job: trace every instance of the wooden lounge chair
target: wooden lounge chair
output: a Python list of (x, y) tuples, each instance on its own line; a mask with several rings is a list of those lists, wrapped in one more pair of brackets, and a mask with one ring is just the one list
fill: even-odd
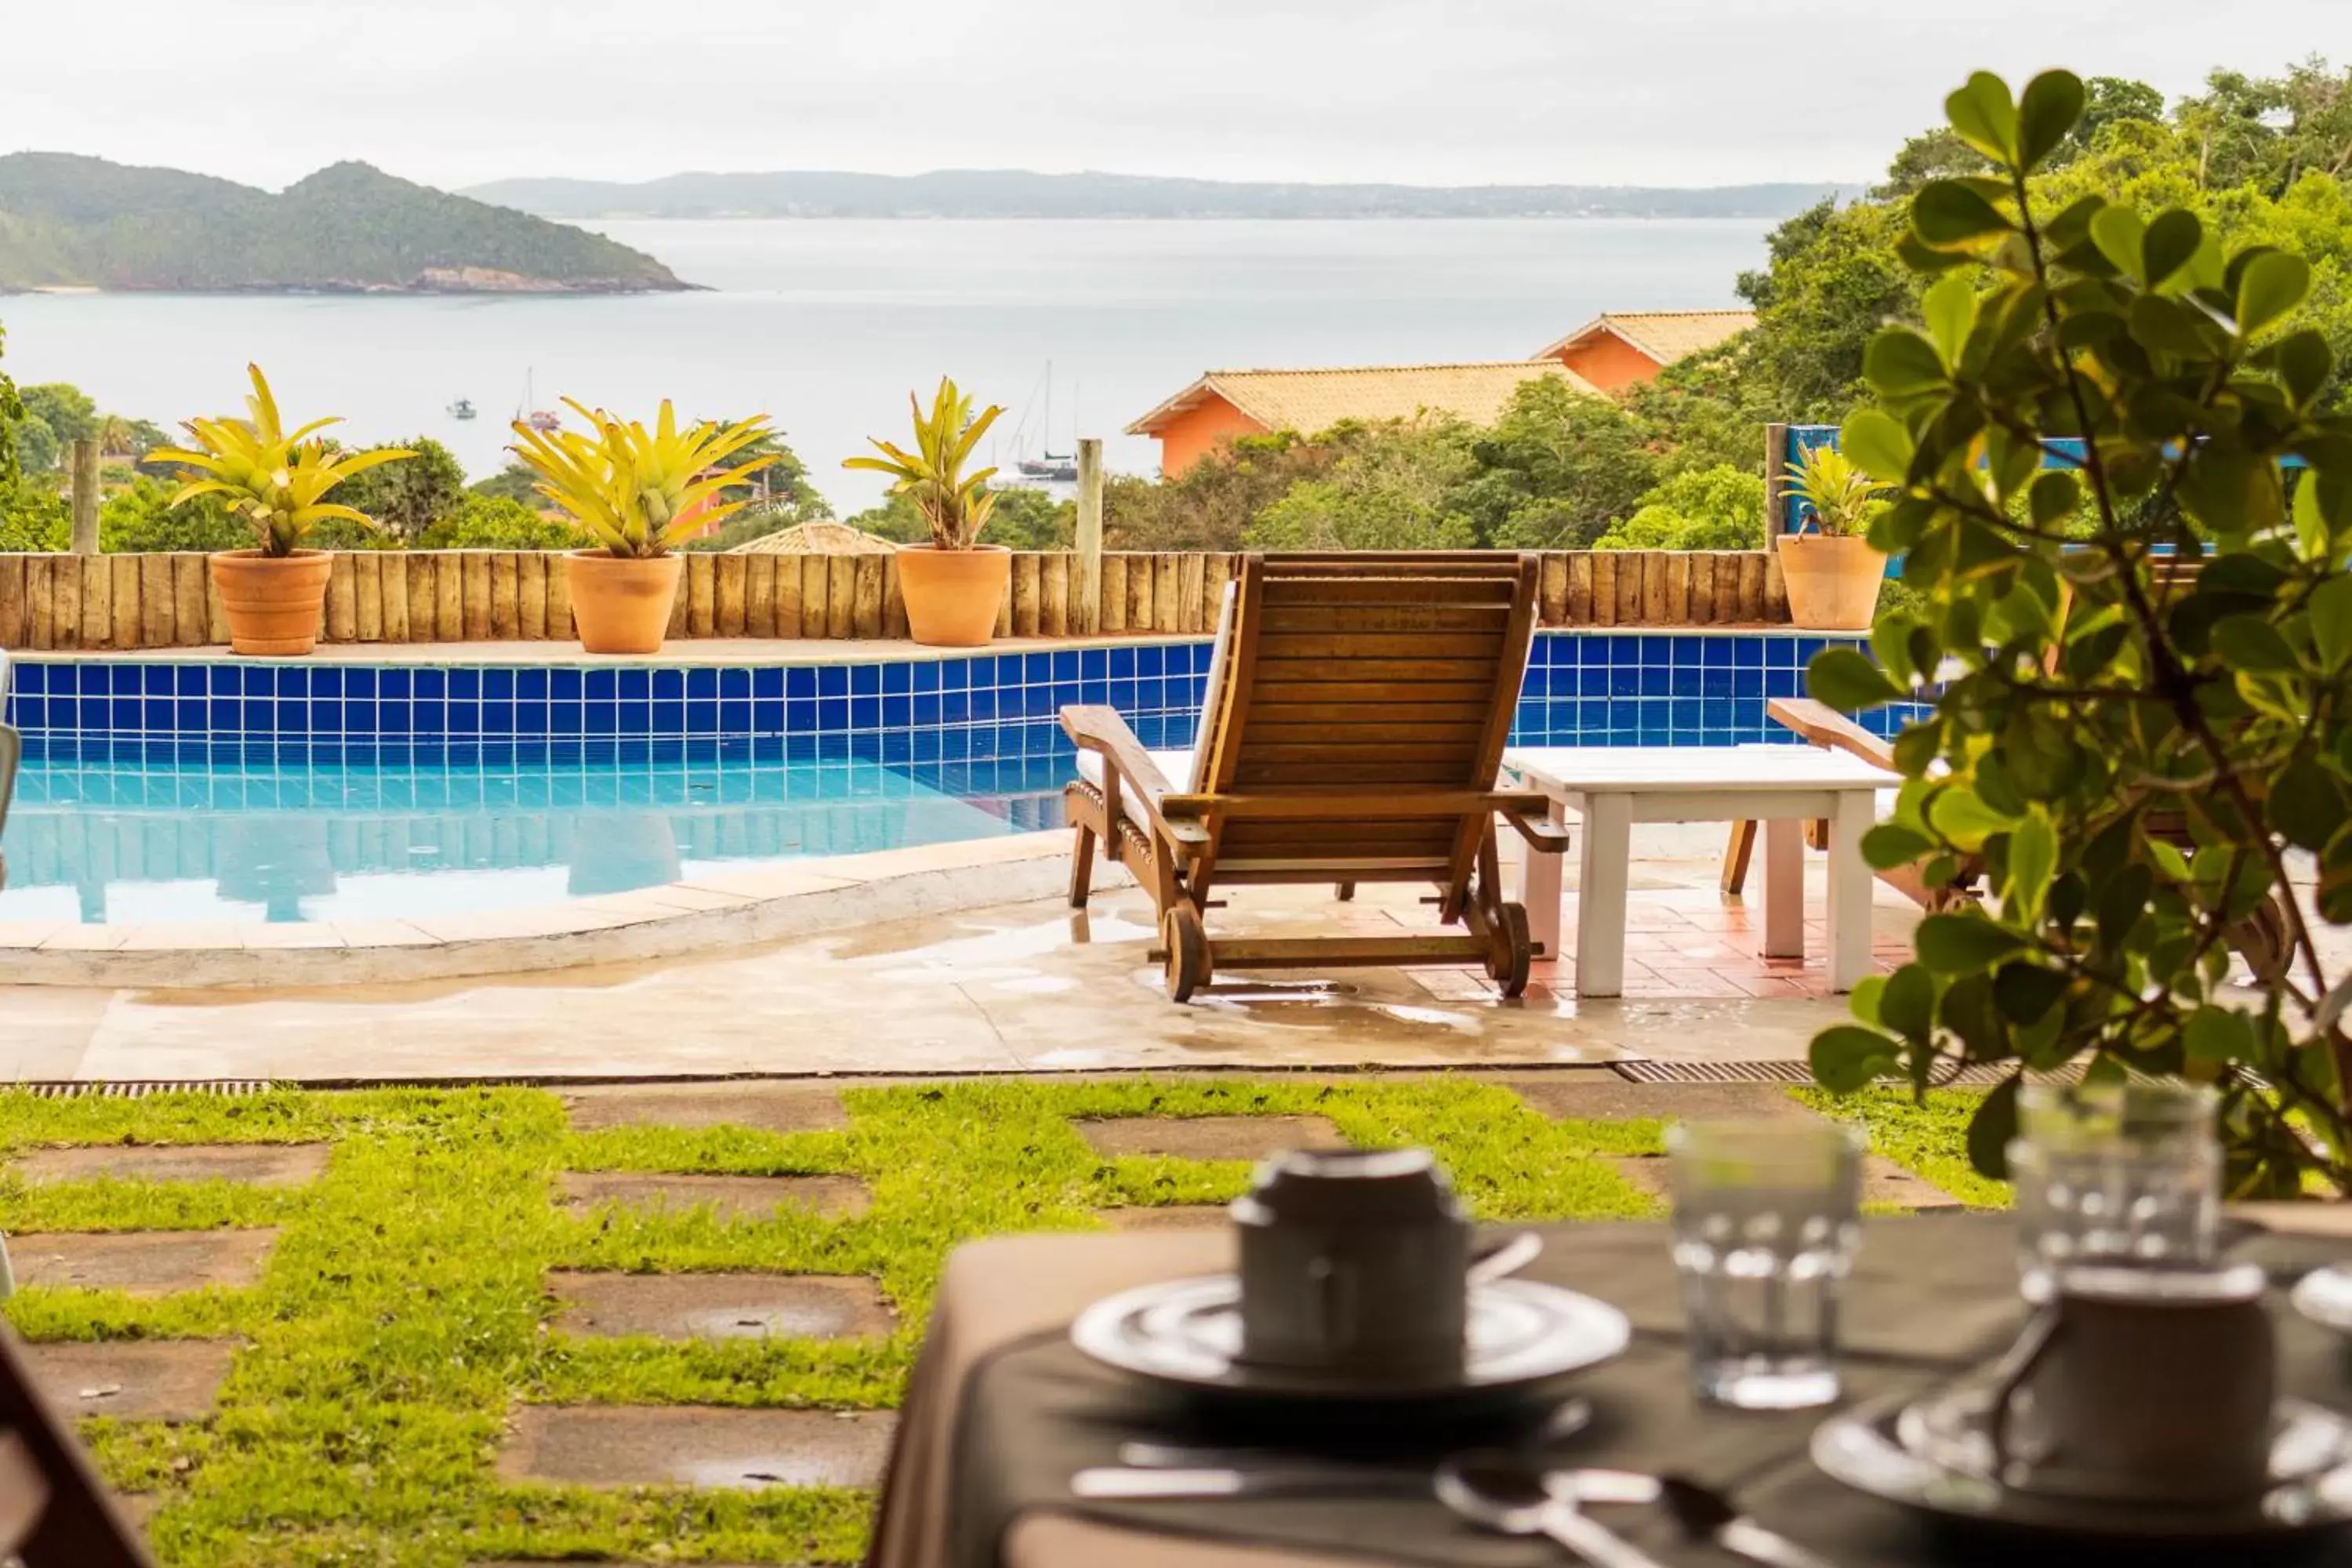
[[(0, 722), (0, 831), (5, 829), (21, 755), (21, 734), (5, 722)], [(0, 650), (0, 714), (4, 714), (10, 686), (10, 662), (5, 650)], [(0, 854), (0, 889), (5, 887), (5, 854)]]
[[(1247, 556), (1222, 613), (1195, 751), (1150, 753), (1109, 706), (1065, 707), (1060, 723), (1079, 748), (1080, 779), (1066, 791), (1075, 842), (1070, 896), (1074, 908), (1086, 905), (1096, 849), (1130, 868), (1156, 903), (1168, 992), (1186, 1001), (1218, 969), (1480, 963), (1507, 996), (1523, 990), (1534, 952), (1523, 907), (1504, 900), (1494, 826), (1498, 815), (1528, 840), (1530, 853), (1557, 853), (1569, 842), (1538, 794), (1495, 789), (1536, 622), (1537, 561), (1502, 552)], [(1440, 920), (1460, 933), (1212, 939), (1202, 918), (1223, 886), (1329, 882), (1343, 900), (1360, 883), (1429, 883)]]
[(0, 1562), (32, 1568), (155, 1568), (152, 1559), (109, 1495), (70, 1427), (34, 1386), (14, 1331), (0, 1326)]

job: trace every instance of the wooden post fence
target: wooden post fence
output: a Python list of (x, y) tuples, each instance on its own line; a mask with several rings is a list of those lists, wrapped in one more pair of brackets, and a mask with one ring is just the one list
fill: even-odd
[(1081, 438), (1077, 445), (1077, 493), (1076, 535), (1077, 578), (1077, 602), (1075, 630), (1083, 635), (1097, 635), (1102, 628), (1104, 477), (1102, 468), (1102, 444), (1099, 438)]
[(100, 445), (94, 437), (73, 440), (70, 447), (71, 552), (83, 557), (98, 554), (100, 547), (99, 521), (100, 480)]

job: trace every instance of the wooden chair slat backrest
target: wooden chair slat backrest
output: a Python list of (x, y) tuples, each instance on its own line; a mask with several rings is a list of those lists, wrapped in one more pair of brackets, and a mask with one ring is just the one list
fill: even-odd
[(1535, 621), (1538, 563), (1506, 552), (1247, 556), (1242, 564), (1230, 667), (1203, 719), (1202, 785), (1206, 794), (1330, 795), (1334, 810), (1320, 818), (1234, 820), (1221, 826), (1215, 858), (1231, 871), (1310, 879), (1318, 869), (1374, 861), (1362, 879), (1463, 880), (1486, 824), (1482, 816), (1454, 812), (1404, 818), (1350, 819), (1344, 809), (1348, 793), (1411, 787), (1484, 791), (1494, 784), (1524, 673)]
[(0, 1327), (0, 1530), (16, 1537), (0, 1542), (0, 1560), (20, 1559), (26, 1568), (155, 1568), (154, 1562), (105, 1490), (91, 1462), (68, 1426), (34, 1385), (25, 1357), (12, 1331)]

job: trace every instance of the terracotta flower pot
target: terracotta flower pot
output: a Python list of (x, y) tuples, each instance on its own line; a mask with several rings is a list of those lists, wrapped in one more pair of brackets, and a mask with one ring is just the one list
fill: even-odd
[(1886, 560), (1862, 537), (1789, 533), (1777, 541), (1791, 621), (1799, 628), (1845, 631), (1866, 630), (1872, 626)]
[(573, 616), (583, 650), (590, 653), (649, 654), (661, 650), (683, 572), (684, 557), (675, 554), (648, 558), (619, 557), (599, 549), (570, 552), (565, 558)]
[(898, 559), (912, 640), (921, 645), (941, 647), (979, 647), (991, 643), (1009, 584), (1011, 552), (1001, 545), (975, 545), (961, 551), (943, 551), (927, 543), (900, 545)]
[(212, 579), (222, 600), (229, 627), (232, 652), (247, 656), (299, 656), (312, 653), (320, 631), (325, 594), (331, 569), (331, 553), (319, 551), (298, 551), (289, 556), (268, 557), (256, 549), (213, 553), (208, 560)]

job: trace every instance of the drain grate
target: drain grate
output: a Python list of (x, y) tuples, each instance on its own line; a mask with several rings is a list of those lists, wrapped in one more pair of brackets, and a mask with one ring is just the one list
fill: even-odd
[[(1611, 1063), (1614, 1071), (1633, 1082), (1649, 1084), (1710, 1084), (1759, 1083), (1782, 1085), (1809, 1085), (1813, 1081), (1807, 1063), (1796, 1060), (1678, 1062), (1643, 1059)], [(1968, 1066), (1937, 1082), (1939, 1086), (1951, 1085), (1989, 1087), (2000, 1082), (2013, 1068), (1994, 1063)], [(2079, 1068), (2068, 1068), (2055, 1077), (2079, 1077)]]
[(221, 1096), (250, 1096), (268, 1092), (273, 1085), (266, 1079), (200, 1079), (193, 1080), (47, 1081), (23, 1082), (13, 1087), (37, 1099), (109, 1098), (135, 1099), (173, 1093), (194, 1093)]

